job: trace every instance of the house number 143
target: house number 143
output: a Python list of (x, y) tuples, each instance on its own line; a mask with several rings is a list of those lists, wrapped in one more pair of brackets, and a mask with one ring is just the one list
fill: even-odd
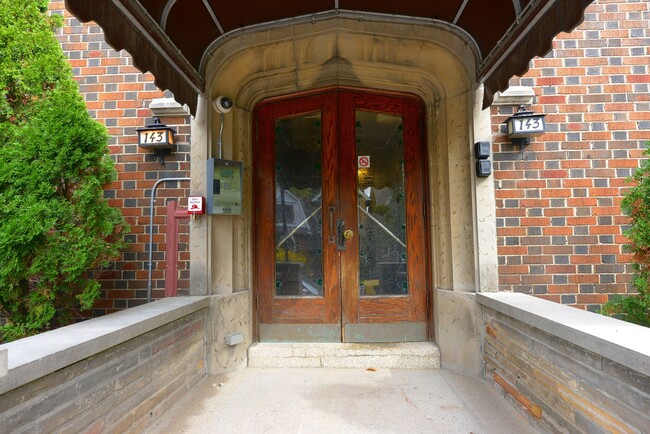
[(159, 130), (161, 131), (149, 131), (141, 133), (143, 136), (142, 142), (145, 143), (160, 143), (164, 141), (164, 135), (165, 131)]
[(516, 130), (520, 132), (539, 131), (543, 131), (543, 127), (542, 118), (538, 117), (537, 118), (515, 119), (515, 123), (518, 124)]

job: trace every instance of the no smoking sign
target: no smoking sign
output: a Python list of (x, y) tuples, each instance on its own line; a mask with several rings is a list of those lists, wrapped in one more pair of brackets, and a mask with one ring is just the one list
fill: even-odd
[(370, 168), (370, 156), (366, 155), (362, 156), (358, 156), (358, 168)]

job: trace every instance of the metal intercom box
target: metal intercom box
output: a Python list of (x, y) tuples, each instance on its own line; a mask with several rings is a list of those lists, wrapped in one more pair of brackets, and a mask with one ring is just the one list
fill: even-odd
[(228, 215), (241, 215), (242, 209), (243, 165), (243, 162), (237, 161), (218, 159), (214, 158), (207, 160), (207, 214)]

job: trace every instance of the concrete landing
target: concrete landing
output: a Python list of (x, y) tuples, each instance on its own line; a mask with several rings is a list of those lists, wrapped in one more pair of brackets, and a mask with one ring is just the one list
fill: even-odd
[(426, 370), (306, 369), (265, 369), (249, 368), (238, 372), (209, 378), (180, 401), (156, 424), (151, 427), (149, 433), (199, 434), (214, 433), (329, 433), (464, 433), (513, 433), (524, 434), (536, 432), (525, 417), (515, 410), (492, 386), (477, 378), (465, 377), (442, 369)]
[(357, 343), (256, 343), (248, 349), (248, 366), (255, 368), (357, 368), (362, 369), (371, 368), (394, 369), (433, 369), (440, 368), (440, 354), (438, 346), (432, 342), (408, 342), (402, 343), (361, 344)]

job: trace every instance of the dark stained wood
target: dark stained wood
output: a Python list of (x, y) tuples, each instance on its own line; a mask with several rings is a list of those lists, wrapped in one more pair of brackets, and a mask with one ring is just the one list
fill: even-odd
[[(221, 0), (208, 0), (209, 3), (225, 32), (244, 27), (288, 18), (290, 16), (299, 16), (312, 14), (322, 12), (333, 8), (334, 4), (334, 0), (282, 0), (281, 2), (265, 0), (249, 0), (245, 3), (240, 4)], [(287, 11), (291, 11), (288, 15)]]
[[(342, 158), (350, 158), (350, 166), (342, 166), (341, 181), (341, 196), (342, 210), (347, 209), (346, 220), (354, 217), (354, 227), (356, 231), (356, 188), (357, 174), (355, 144), (356, 140), (354, 111), (358, 109), (400, 115), (403, 119), (403, 132), (406, 185), (407, 254), (408, 296), (383, 296), (359, 297), (358, 263), (359, 259), (358, 243), (349, 243), (342, 260), (343, 306), (343, 323), (378, 322), (426, 322), (427, 261), (426, 230), (425, 220), (422, 211), (425, 200), (425, 179), (423, 169), (423, 145), (421, 124), (423, 115), (422, 106), (416, 99), (354, 92), (341, 93), (340, 113)], [(350, 208), (344, 208), (347, 203)], [(349, 124), (351, 131), (347, 131)], [(349, 173), (345, 173), (346, 167)]]
[(361, 298), (358, 304), (357, 320), (351, 322), (358, 323), (367, 323), (378, 322), (382, 323), (391, 322), (413, 322), (414, 315), (411, 308), (412, 304), (412, 293), (407, 296), (397, 296), (367, 297)]
[[(335, 94), (330, 93), (267, 103), (257, 107), (256, 116), (258, 129), (257, 134), (255, 164), (255, 185), (256, 223), (255, 231), (256, 249), (256, 285), (259, 298), (259, 323), (299, 323), (328, 324), (340, 322), (340, 288), (337, 257), (335, 246), (327, 243), (328, 206), (338, 207), (335, 180), (337, 169), (335, 135), (337, 120), (335, 114)], [(275, 120), (311, 114), (316, 112), (321, 112), (323, 154), (322, 159), (323, 193), (323, 208), (321, 216), (323, 223), (324, 297), (275, 297), (275, 150)]]
[(274, 219), (264, 216), (273, 216), (275, 200), (269, 192), (274, 192), (273, 171), (274, 158), (273, 149), (273, 136), (267, 132), (273, 131), (273, 106), (264, 106), (259, 108), (256, 115), (257, 123), (254, 169), (255, 225), (255, 242), (256, 284), (259, 309), (259, 320), (263, 323), (269, 322), (272, 317), (272, 300), (273, 294), (269, 290), (274, 281), (274, 265), (272, 261), (273, 255), (269, 257), (269, 252), (274, 252)]
[[(340, 259), (336, 247), (336, 243), (329, 240), (330, 233), (336, 234), (336, 222), (340, 207), (337, 185), (337, 179), (339, 171), (339, 160), (337, 142), (337, 137), (339, 126), (339, 120), (337, 114), (337, 94), (329, 91), (324, 97), (323, 102), (323, 163), (322, 167), (323, 181), (323, 226), (324, 278), (327, 283), (324, 288), (327, 306), (326, 313), (327, 323), (341, 323), (341, 276), (339, 264)], [(332, 210), (332, 227), (330, 227), (330, 206)]]
[(339, 7), (345, 10), (366, 11), (370, 11), (395, 15), (424, 17), (452, 22), (454, 19), (463, 1), (464, 0), (426, 1), (388, 1), (366, 0), (339, 0)]
[(405, 174), (407, 174), (406, 181), (407, 211), (407, 237), (408, 281), (409, 291), (412, 295), (411, 306), (412, 321), (426, 321), (427, 270), (428, 266), (427, 253), (426, 221), (422, 211), (425, 204), (425, 174), (423, 170), (423, 136), (421, 126), (421, 120), (423, 116), (423, 111), (421, 106), (413, 101), (405, 101), (404, 112)]
[(346, 243), (346, 249), (340, 252), (341, 260), (342, 308), (342, 323), (345, 324), (357, 322), (359, 283), (359, 252), (357, 214), (357, 168), (354, 96), (353, 92), (339, 92), (339, 113), (340, 125), (339, 132), (340, 172), (339, 177), (340, 189), (341, 217), (346, 221), (346, 228), (354, 231), (354, 238)]

